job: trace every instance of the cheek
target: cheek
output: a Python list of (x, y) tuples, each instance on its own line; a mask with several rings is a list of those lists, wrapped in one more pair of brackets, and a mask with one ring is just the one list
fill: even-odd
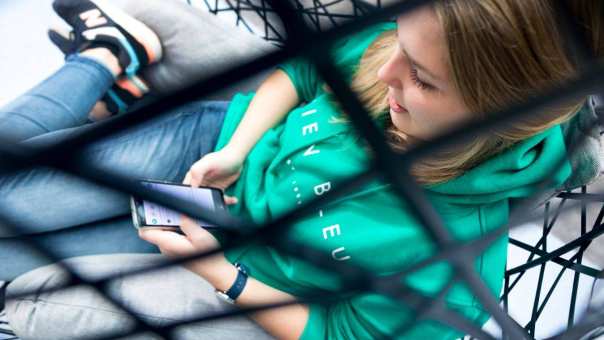
[(420, 89), (407, 77), (402, 83), (402, 96), (403, 104), (409, 113), (405, 114), (392, 116), (393, 122), (398, 129), (406, 133), (422, 139), (426, 139), (438, 134), (470, 119), (469, 111), (462, 101), (460, 96), (456, 93), (444, 93)]
[(408, 131), (420, 138), (428, 138), (438, 134), (440, 132), (451, 127), (462, 118), (459, 117), (466, 115), (454, 114), (456, 107), (443, 98), (433, 94), (426, 94), (418, 89), (413, 91), (408, 91), (405, 96), (405, 101), (409, 115), (409, 120), (410, 128), (414, 131)]
[(431, 138), (439, 134), (456, 127), (470, 119), (468, 114), (460, 108), (446, 101), (431, 100), (431, 101), (418, 102), (415, 108), (416, 109), (411, 115), (411, 120), (416, 130), (417, 136), (421, 138)]
[(405, 92), (405, 103), (410, 117), (415, 124), (418, 128), (423, 126), (430, 122), (430, 118), (435, 110), (434, 102), (427, 99), (425, 95), (424, 95), (417, 89), (413, 88)]

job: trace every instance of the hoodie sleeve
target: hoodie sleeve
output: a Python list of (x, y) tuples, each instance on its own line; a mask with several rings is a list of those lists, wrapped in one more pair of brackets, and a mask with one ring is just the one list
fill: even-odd
[[(347, 82), (350, 82), (362, 56), (366, 49), (375, 39), (380, 34), (388, 30), (394, 29), (396, 25), (392, 23), (382, 23), (370, 27), (353, 35), (339, 39), (334, 43), (330, 52), (332, 60), (336, 67), (342, 71), (345, 77)], [(279, 69), (283, 70), (289, 77), (292, 81), (300, 99), (305, 102), (309, 102), (322, 92), (323, 81), (312, 63), (306, 58), (299, 57), (291, 60), (280, 65)]]
[[(378, 338), (431, 339), (456, 339), (464, 335), (460, 332), (435, 321), (428, 320), (419, 322), (413, 320), (413, 311), (394, 301), (378, 294), (364, 294), (350, 299), (344, 300), (330, 306), (311, 305), (309, 319), (301, 338), (303, 340), (334, 339), (373, 339)], [(479, 327), (489, 318), (485, 312), (477, 307), (461, 306), (448, 306), (454, 311), (463, 315)], [(397, 330), (407, 322), (414, 322), (414, 327), (404, 334), (396, 334)]]
[(384, 327), (387, 325), (372, 322), (373, 316), (365, 314), (368, 312), (363, 306), (363, 301), (371, 297), (364, 296), (344, 300), (334, 304), (328, 305), (310, 305), (308, 322), (301, 337), (302, 340), (329, 339), (368, 339), (381, 337), (376, 327)]
[(313, 64), (312, 64), (305, 58), (300, 57), (279, 65), (279, 68), (286, 73), (292, 82), (301, 101), (309, 102), (319, 93), (321, 80)]

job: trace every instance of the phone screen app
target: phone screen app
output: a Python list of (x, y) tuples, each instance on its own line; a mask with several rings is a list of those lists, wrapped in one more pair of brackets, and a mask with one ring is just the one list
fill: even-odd
[[(213, 200), (212, 190), (204, 188), (193, 188), (185, 186), (172, 185), (159, 183), (143, 182), (142, 184), (151, 189), (159, 192), (171, 194), (179, 198), (187, 200), (202, 208), (209, 209), (213, 211), (215, 207)], [(180, 223), (180, 213), (152, 202), (147, 201), (143, 201), (146, 225), (169, 226), (178, 226)], [(211, 226), (209, 223), (198, 220), (196, 221), (202, 226)]]

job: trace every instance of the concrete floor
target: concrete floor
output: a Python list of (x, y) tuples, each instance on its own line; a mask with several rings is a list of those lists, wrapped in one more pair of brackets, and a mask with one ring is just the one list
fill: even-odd
[(50, 42), (46, 36), (47, 29), (53, 25), (60, 26), (62, 22), (57, 17), (51, 14), (51, 0), (0, 0), (0, 41), (3, 45), (0, 49), (0, 103), (5, 103), (14, 98), (47, 77), (62, 64), (63, 56)]

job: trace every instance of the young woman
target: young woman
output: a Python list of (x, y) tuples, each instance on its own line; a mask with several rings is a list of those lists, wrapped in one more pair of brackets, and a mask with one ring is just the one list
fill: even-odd
[[(332, 54), (394, 148), (400, 150), (466, 122), (484, 119), (486, 114), (524, 100), (578, 73), (567, 51), (550, 2), (545, 0), (440, 1), (398, 18), (396, 22), (372, 26), (335, 44)], [(131, 175), (220, 187), (227, 191), (232, 212), (261, 224), (328, 192), (341, 181), (368, 168), (372, 156), (348, 122), (313, 67), (301, 59), (284, 64), (264, 82), (255, 95), (236, 95), (230, 104), (198, 103), (134, 130), (91, 145), (81, 158)], [(186, 266), (198, 276), (196, 281), (181, 272), (179, 278), (170, 280), (167, 275), (146, 277), (142, 285), (118, 283), (114, 287), (125, 302), (153, 324), (168, 321), (175, 315), (190, 316), (195, 304), (211, 310), (227, 310), (227, 305), (217, 305), (214, 290), (226, 293), (241, 307), (330, 293), (339, 300), (325, 304), (299, 304), (250, 314), (252, 321), (240, 318), (228, 325), (210, 321), (178, 334), (184, 337), (350, 339), (393, 337), (397, 329), (413, 319), (412, 307), (378, 294), (342, 295), (339, 277), (270, 247), (249, 245)], [(511, 201), (534, 193), (545, 178), (558, 186), (570, 176), (570, 166), (554, 167), (567, 153), (560, 125), (580, 110), (584, 97), (510, 124), (503, 129), (428, 157), (413, 165), (413, 176), (424, 185), (427, 195), (456, 239), (467, 241), (506, 224)], [(433, 253), (435, 248), (407, 208), (383, 181), (377, 180), (288, 227), (286, 239), (321, 249), (335, 263), (354, 263), (378, 275), (392, 274)], [(96, 9), (129, 41), (140, 38), (110, 11), (99, 1), (74, 2), (62, 0), (60, 13), (73, 25), (77, 37), (83, 37), (79, 56), (70, 57), (66, 66), (23, 100), (5, 110), (5, 127), (27, 122), (63, 124), (70, 113), (81, 120), (129, 64), (127, 58), (121, 58), (122, 43), (90, 38), (83, 14)], [(41, 169), (2, 178), (2, 204), (21, 218), (44, 229), (88, 223), (128, 213), (127, 197)], [(7, 302), (10, 322), (23, 337), (69, 338), (92, 332), (131, 328), (132, 322), (98, 297), (82, 293), (54, 293)], [(213, 235), (185, 218), (182, 227), (185, 235), (155, 230), (139, 234), (169, 256), (180, 256), (219, 247)], [(570, 5), (595, 55), (602, 55), (602, 3), (596, 0), (570, 1)], [(502, 237), (476, 259), (475, 268), (496, 296), (500, 292), (506, 257), (506, 239)], [(419, 271), (404, 280), (406, 284), (429, 296), (435, 296), (451, 278), (451, 269), (443, 263)], [(466, 287), (457, 283), (446, 296), (446, 305), (480, 326), (489, 316)], [(462, 334), (437, 321), (418, 321), (402, 338), (454, 339)], [(9, 286), (9, 294), (55, 283), (65, 278), (59, 271), (47, 270), (21, 277)], [(116, 273), (139, 265), (135, 263), (94, 262), (82, 265), (95, 272)], [(74, 84), (84, 88), (75, 100), (65, 87)], [(44, 134), (25, 143), (39, 143), (54, 137)], [(61, 207), (51, 213), (39, 210), (41, 204)], [(86, 78), (65, 75), (73, 68), (84, 73)], [(69, 328), (76, 320), (87, 320), (88, 324)], [(42, 104), (33, 105), (31, 99), (46, 97)], [(36, 133), (22, 133), (20, 139), (32, 138)], [(73, 203), (72, 213), (66, 208), (65, 200)], [(24, 193), (30, 193), (23, 209)]]

